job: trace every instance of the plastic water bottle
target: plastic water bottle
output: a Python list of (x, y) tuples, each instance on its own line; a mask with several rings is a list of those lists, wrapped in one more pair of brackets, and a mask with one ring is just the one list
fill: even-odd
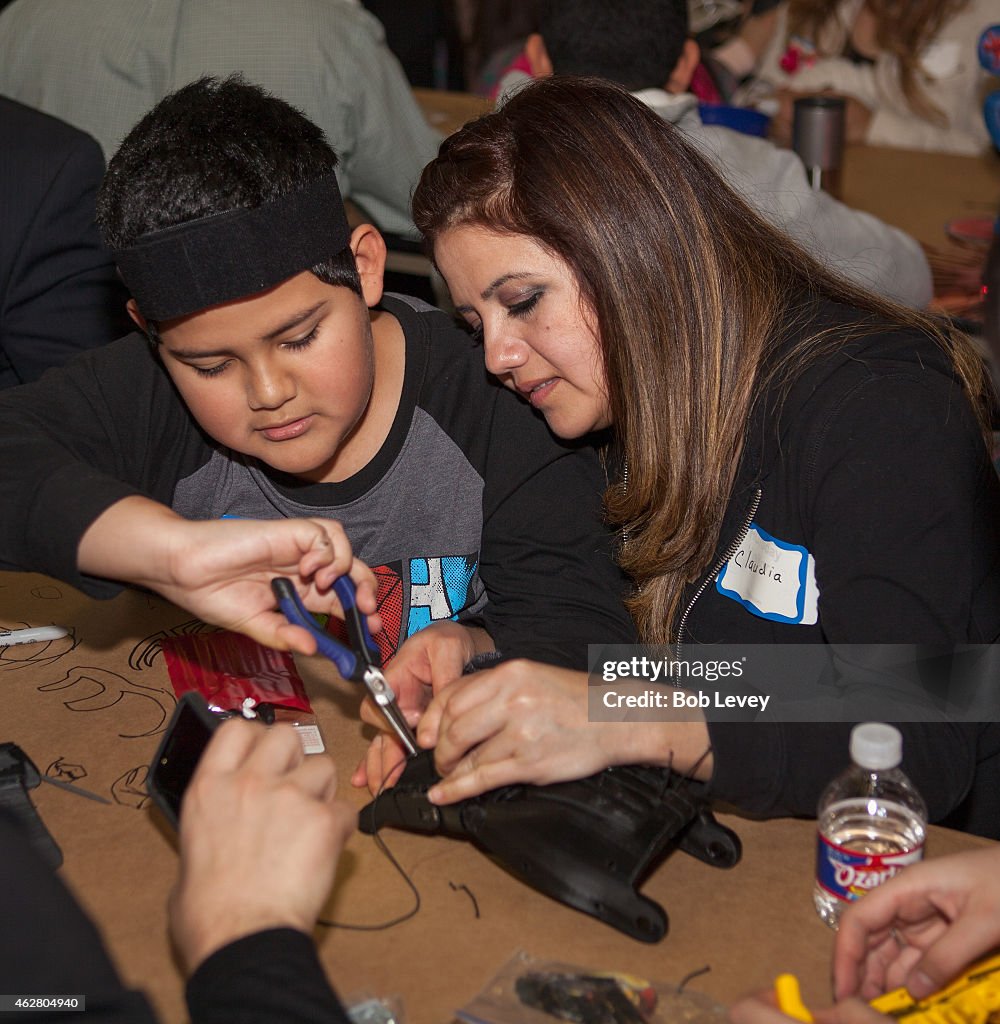
[(817, 862), (814, 901), (818, 914), (825, 923), (836, 930), (841, 914), (850, 903), (922, 857), (927, 817), (926, 804), (899, 767), (902, 757), (902, 736), (896, 727), (880, 723), (865, 723), (853, 727), (850, 738), (851, 767), (838, 776), (822, 794), (817, 812), (818, 826)]

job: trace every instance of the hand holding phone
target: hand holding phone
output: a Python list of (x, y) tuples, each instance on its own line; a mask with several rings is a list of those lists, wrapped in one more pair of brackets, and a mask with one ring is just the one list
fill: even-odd
[(205, 718), (200, 707), (179, 708), (153, 766), (158, 805), (180, 821), (181, 874), (170, 904), (171, 927), (177, 947), (191, 971), (210, 954), (238, 938), (271, 928), (290, 927), (309, 933), (331, 888), (340, 851), (356, 824), (356, 813), (348, 804), (335, 798), (337, 771), (327, 755), (306, 755), (292, 725), (265, 726), (237, 718), (220, 723)]
[(181, 802), (199, 761), (212, 735), (221, 723), (220, 717), (211, 711), (200, 693), (189, 691), (180, 698), (166, 732), (151, 763), (147, 779), (147, 789), (154, 802), (175, 831), (179, 828)]

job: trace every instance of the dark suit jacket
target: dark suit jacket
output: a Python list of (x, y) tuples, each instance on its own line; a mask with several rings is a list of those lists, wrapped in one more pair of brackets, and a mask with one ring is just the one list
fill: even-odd
[(35, 379), (49, 366), (60, 364), (82, 349), (95, 347), (126, 333), (130, 326), (124, 308), (128, 295), (117, 276), (110, 253), (102, 244), (94, 221), (95, 197), (105, 168), (102, 152), (94, 139), (62, 121), (0, 96), (0, 388)]

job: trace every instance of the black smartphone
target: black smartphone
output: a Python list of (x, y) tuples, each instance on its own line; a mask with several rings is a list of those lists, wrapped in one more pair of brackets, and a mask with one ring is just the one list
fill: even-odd
[(216, 728), (221, 724), (221, 718), (210, 710), (200, 692), (189, 691), (180, 698), (166, 732), (151, 763), (147, 779), (147, 789), (151, 797), (175, 830), (178, 826), (181, 803), (187, 787), (203, 752)]

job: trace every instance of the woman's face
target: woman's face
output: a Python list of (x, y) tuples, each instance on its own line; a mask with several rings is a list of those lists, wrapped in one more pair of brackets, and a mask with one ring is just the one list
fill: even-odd
[(482, 337), (486, 368), (543, 414), (551, 430), (562, 438), (577, 438), (610, 425), (610, 415), (594, 313), (582, 299), (570, 267), (527, 235), (497, 233), (478, 225), (463, 225), (444, 231), (435, 244), (435, 260), (448, 285), (458, 312)]

